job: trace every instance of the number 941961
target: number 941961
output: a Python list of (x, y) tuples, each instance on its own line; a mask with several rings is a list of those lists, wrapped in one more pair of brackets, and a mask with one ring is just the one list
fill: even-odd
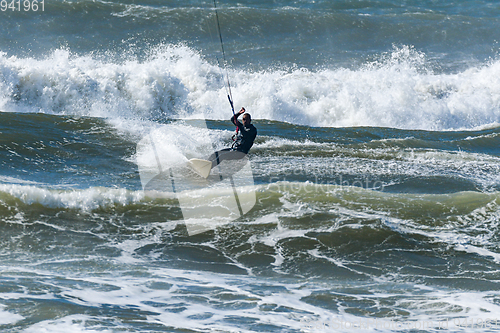
[(24, 12), (33, 11), (44, 11), (44, 0), (0, 0), (0, 10), (4, 12), (7, 11), (26, 11)]

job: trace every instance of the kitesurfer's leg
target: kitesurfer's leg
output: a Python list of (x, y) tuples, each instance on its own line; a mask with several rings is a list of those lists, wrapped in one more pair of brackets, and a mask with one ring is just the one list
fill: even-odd
[(226, 148), (215, 152), (207, 159), (212, 162), (212, 168), (213, 168), (218, 165), (221, 161), (228, 160), (237, 160), (241, 159), (246, 156), (246, 154), (237, 150), (230, 148)]

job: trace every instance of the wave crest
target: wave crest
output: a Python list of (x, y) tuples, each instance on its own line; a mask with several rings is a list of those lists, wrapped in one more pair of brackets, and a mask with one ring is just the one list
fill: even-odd
[[(244, 69), (229, 69), (236, 106), (244, 105), (255, 119), (267, 119), (311, 126), (336, 127), (371, 126), (410, 129), (443, 130), (471, 129), (500, 123), (500, 80), (500, 61), (495, 61), (454, 74), (436, 73), (423, 54), (411, 47), (402, 45), (355, 70), (343, 68), (313, 70), (298, 68), (288, 70), (278, 69), (256, 72)], [(149, 58), (142, 62), (131, 57), (120, 62), (107, 61), (102, 56), (76, 55), (67, 50), (58, 49), (45, 59), (8, 57), (0, 53), (0, 110), (20, 112), (39, 112), (112, 118), (157, 120), (167, 118), (203, 117), (211, 119), (227, 119), (231, 113), (228, 103), (221, 69), (207, 61), (200, 53), (184, 45), (161, 45), (151, 49)]]

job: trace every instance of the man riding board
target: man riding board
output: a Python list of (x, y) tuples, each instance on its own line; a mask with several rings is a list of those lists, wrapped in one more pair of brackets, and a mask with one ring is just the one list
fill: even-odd
[[(257, 130), (253, 124), (251, 124), (251, 116), (247, 112), (243, 106), (240, 111), (231, 117), (231, 122), (237, 126), (237, 132), (235, 141), (231, 148), (226, 148), (216, 152), (207, 159), (212, 162), (212, 168), (218, 165), (222, 160), (236, 160), (244, 158), (249, 151), (253, 144), (257, 134)], [(243, 114), (243, 124), (238, 119), (238, 117)]]

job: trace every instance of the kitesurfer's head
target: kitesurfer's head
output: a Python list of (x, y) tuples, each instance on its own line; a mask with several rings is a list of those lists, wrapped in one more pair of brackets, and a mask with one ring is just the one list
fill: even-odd
[(251, 115), (247, 113), (246, 112), (243, 116), (242, 121), (243, 121), (243, 125), (246, 127), (250, 125), (251, 121)]

